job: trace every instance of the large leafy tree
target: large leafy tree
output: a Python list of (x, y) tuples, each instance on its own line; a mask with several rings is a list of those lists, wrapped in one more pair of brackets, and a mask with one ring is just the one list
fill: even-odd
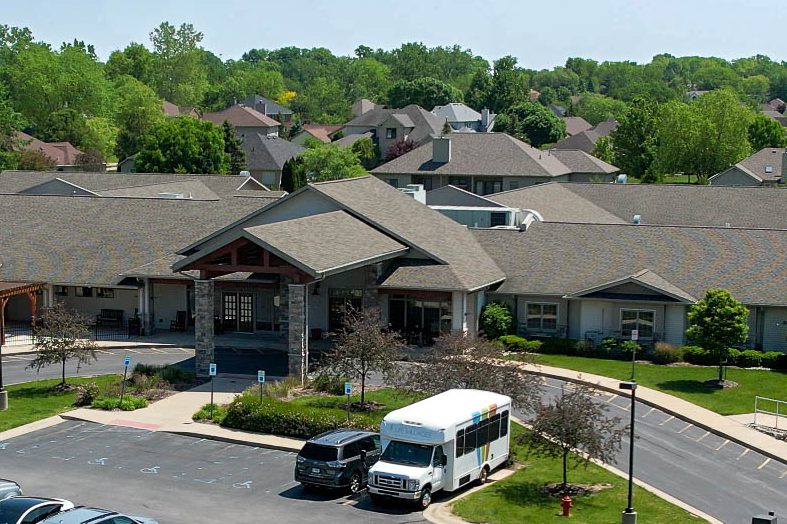
[(565, 122), (556, 116), (548, 109), (540, 104), (533, 102), (523, 102), (507, 110), (504, 114), (507, 118), (497, 121), (498, 130), (510, 134), (526, 141), (535, 147), (540, 147), (545, 144), (557, 142), (565, 136), (566, 126)]
[(527, 75), (516, 67), (517, 59), (511, 56), (506, 56), (495, 61), (493, 73), (490, 80), (486, 99), (486, 103), (493, 112), (501, 113), (518, 104), (528, 100), (528, 80)]
[(748, 128), (748, 139), (754, 151), (758, 151), (767, 147), (783, 147), (787, 146), (787, 129), (777, 121), (763, 114), (760, 113), (755, 115)]
[(7, 99), (4, 87), (0, 83), (0, 170), (7, 169), (12, 169), (16, 167), (17, 159), (16, 147), (17, 145), (16, 134), (22, 127), (24, 123), (22, 115), (16, 112)]
[(589, 93), (584, 93), (581, 97), (579, 101), (574, 107), (573, 111), (576, 116), (580, 116), (586, 120), (591, 124), (594, 125), (612, 118), (620, 120), (626, 111), (627, 107), (625, 102), (599, 94)]
[(202, 121), (186, 116), (164, 119), (155, 125), (145, 137), (135, 163), (138, 172), (187, 173), (226, 173), (228, 162), (227, 155), (224, 151), (224, 142), (222, 129), (211, 122)]
[(611, 135), (614, 148), (614, 155), (616, 164), (624, 172), (631, 176), (646, 182), (655, 182), (655, 176), (651, 173), (650, 168), (653, 162), (656, 146), (656, 104), (643, 98), (637, 98), (632, 101), (627, 110), (621, 118), (619, 125)]
[(327, 77), (318, 77), (303, 87), (300, 95), (293, 103), (293, 108), (301, 112), (306, 121), (325, 123), (341, 123), (348, 120), (350, 105), (344, 98), (344, 91), (339, 83), (335, 78)]
[(438, 105), (445, 105), (450, 103), (463, 101), (463, 93), (451, 85), (434, 78), (425, 77), (410, 81), (398, 81), (391, 89), (388, 94), (389, 106), (400, 108), (411, 104), (415, 104), (429, 110)]
[(305, 180), (309, 183), (357, 177), (367, 174), (358, 157), (351, 149), (337, 147), (327, 144), (315, 148), (309, 149), (300, 155), (302, 172)]
[(161, 101), (152, 89), (133, 77), (129, 76), (121, 76), (116, 79), (115, 84), (116, 101), (115, 124), (119, 129), (114, 152), (119, 159), (123, 159), (136, 153), (141, 149), (143, 138), (151, 131), (153, 127), (165, 118), (162, 111)]
[(737, 345), (745, 343), (748, 335), (748, 319), (749, 311), (743, 304), (736, 300), (728, 290), (722, 289), (711, 289), (706, 292), (705, 297), (691, 307), (688, 313), (689, 326), (686, 332), (687, 337), (691, 342), (700, 346), (711, 353), (718, 364), (718, 379), (721, 384), (724, 377), (724, 368), (731, 347)]
[(694, 102), (688, 104), (676, 101), (670, 101), (660, 106), (657, 118), (655, 163), (662, 173), (683, 173), (697, 178), (698, 183), (705, 184), (709, 177), (736, 163), (750, 154), (751, 149), (748, 140), (748, 128), (753, 116), (751, 110), (742, 104), (735, 93), (727, 89), (721, 89), (707, 93)]
[(38, 139), (48, 142), (69, 142), (77, 148), (84, 148), (92, 141), (91, 130), (88, 126), (86, 120), (82, 114), (70, 108), (65, 108), (50, 113), (46, 119), (37, 129), (36, 133)]
[(167, 22), (163, 22), (155, 29), (150, 34), (155, 60), (155, 84), (158, 95), (175, 104), (186, 106), (196, 106), (201, 100), (208, 86), (206, 65), (202, 62), (202, 55), (199, 45), (203, 38), (203, 34), (195, 30), (194, 25), (184, 23), (178, 28)]
[(105, 66), (106, 76), (111, 79), (117, 79), (124, 76), (129, 76), (149, 86), (155, 85), (156, 63), (156, 56), (142, 44), (132, 42), (127, 47), (122, 50), (116, 50), (111, 53)]

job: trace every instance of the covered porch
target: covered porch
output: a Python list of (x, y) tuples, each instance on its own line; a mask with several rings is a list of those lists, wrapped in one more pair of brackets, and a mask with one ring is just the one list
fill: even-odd
[(32, 343), (34, 329), (40, 317), (38, 296), (43, 288), (43, 284), (24, 282), (0, 282), (0, 345), (23, 344), (28, 344)]

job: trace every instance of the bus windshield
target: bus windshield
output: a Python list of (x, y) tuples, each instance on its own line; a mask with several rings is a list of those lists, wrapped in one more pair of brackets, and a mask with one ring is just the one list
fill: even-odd
[(431, 463), (433, 446), (429, 445), (409, 443), (394, 440), (390, 442), (381, 456), (381, 460), (390, 463), (419, 467), (427, 467)]

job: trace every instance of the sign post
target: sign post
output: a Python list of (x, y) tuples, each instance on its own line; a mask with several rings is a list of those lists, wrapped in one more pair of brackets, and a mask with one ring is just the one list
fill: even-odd
[(209, 373), (211, 384), (210, 410), (210, 417), (211, 421), (213, 420), (214, 404), (214, 378), (217, 373), (217, 367), (215, 363), (209, 363)]
[[(635, 374), (636, 352), (636, 344), (632, 348), (632, 364), (631, 381), (635, 381)], [(636, 343), (638, 340), (638, 329), (632, 329), (631, 332), (631, 340)]]
[(347, 396), (347, 417), (348, 427), (350, 423), (350, 397), (352, 393), (352, 382), (345, 382), (344, 387), (344, 391)]
[(263, 397), (263, 386), (265, 382), (265, 371), (263, 370), (258, 370), (257, 379), (259, 385), (259, 389), (260, 401), (262, 405)]
[(122, 403), (124, 396), (126, 380), (127, 380), (127, 374), (131, 361), (131, 357), (127, 355), (124, 359), (124, 372), (123, 379), (121, 385), (121, 390), (119, 406), (122, 411)]

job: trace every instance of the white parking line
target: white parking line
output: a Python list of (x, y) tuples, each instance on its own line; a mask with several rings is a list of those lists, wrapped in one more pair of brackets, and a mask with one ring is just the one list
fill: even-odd
[(654, 408), (653, 406), (648, 412), (641, 416), (641, 418), (644, 418), (651, 414), (652, 412), (656, 410), (655, 406)]
[(609, 399), (605, 402), (607, 403), (611, 403), (617, 396), (618, 395), (611, 394)]
[(771, 458), (766, 458), (766, 460), (756, 468), (759, 470), (760, 470), (764, 468), (771, 460)]
[(718, 451), (720, 450), (730, 442), (729, 440), (725, 440), (723, 443), (716, 448), (715, 449), (714, 451)]
[(133, 350), (135, 349), (126, 348), (125, 351), (137, 354), (141, 354), (142, 352), (143, 351)]
[(702, 436), (695, 440), (697, 441), (695, 442), (699, 442), (708, 436), (711, 433), (708, 431), (706, 431), (706, 433), (702, 435)]
[(660, 423), (659, 422), (659, 426), (662, 426), (668, 422), (674, 419), (676, 417), (672, 416), (669, 416), (667, 419)]
[(682, 429), (683, 430), (678, 431), (678, 434), (681, 434), (693, 426), (693, 424), (689, 423), (687, 426)]
[(736, 460), (739, 460), (744, 456), (750, 452), (750, 449), (746, 448), (737, 458)]

